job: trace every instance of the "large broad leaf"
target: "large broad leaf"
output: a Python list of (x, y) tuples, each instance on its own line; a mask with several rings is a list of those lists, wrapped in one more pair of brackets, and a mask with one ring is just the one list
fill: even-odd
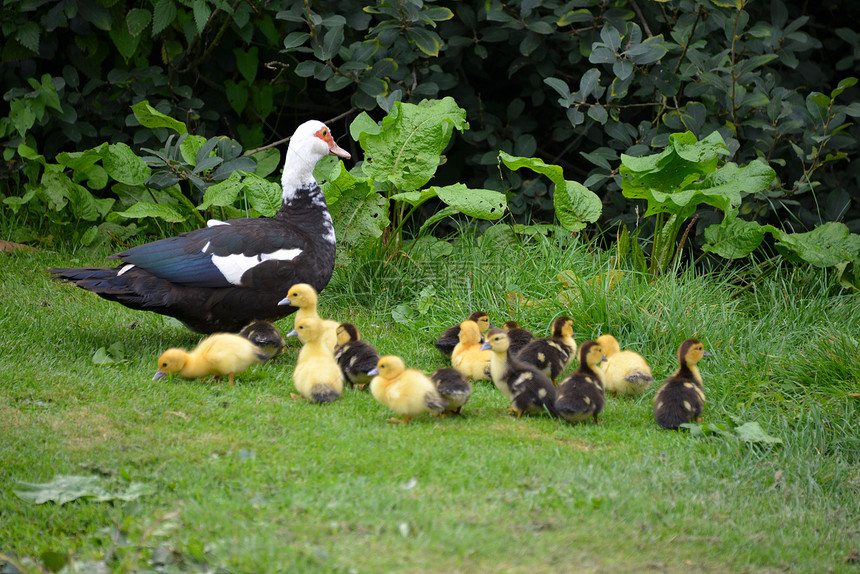
[(337, 161), (326, 174), (321, 174), (322, 188), (332, 214), (336, 237), (341, 245), (346, 245), (349, 252), (360, 252), (372, 246), (381, 236), (385, 228), (389, 225), (388, 212), (388, 201), (376, 192), (370, 179), (357, 177), (346, 169), (342, 161)]
[(445, 204), (468, 216), (488, 220), (495, 220), (501, 218), (506, 210), (507, 204), (505, 195), (496, 191), (485, 189), (471, 189), (459, 183), (442, 187), (431, 187), (430, 190)]
[(738, 219), (733, 211), (727, 213), (723, 221), (719, 224), (712, 225), (705, 229), (705, 238), (707, 243), (703, 247), (703, 251), (715, 253), (723, 258), (732, 259), (742, 258), (747, 256), (759, 247), (767, 231), (774, 231), (772, 226), (762, 226), (755, 222)]
[(13, 492), (21, 499), (40, 504), (51, 502), (61, 505), (82, 498), (99, 502), (114, 500), (130, 501), (152, 493), (152, 488), (142, 483), (132, 483), (120, 490), (110, 491), (105, 488), (98, 477), (94, 476), (56, 475), (52, 481), (45, 483), (36, 483), (18, 482), (19, 489)]
[(204, 194), (203, 201), (197, 208), (201, 210), (207, 209), (213, 206), (223, 207), (234, 203), (243, 186), (241, 174), (237, 172), (232, 172), (228, 178), (207, 188)]
[(188, 133), (187, 127), (184, 123), (168, 116), (157, 110), (153, 107), (145, 100), (140, 102), (131, 106), (131, 108), (136, 118), (141, 125), (148, 128), (166, 127), (174, 130), (181, 134)]
[(860, 260), (860, 235), (850, 233), (848, 227), (842, 223), (830, 222), (822, 225), (809, 232), (792, 234), (774, 229), (774, 236), (778, 241), (776, 245), (777, 249), (784, 254), (792, 254), (807, 262), (820, 267), (830, 267), (846, 261), (853, 262)]
[(244, 177), (243, 182), (244, 187), (247, 198), (252, 207), (266, 217), (271, 217), (275, 215), (282, 205), (282, 194), (283, 190), (280, 184), (269, 181), (253, 173), (247, 172), (239, 172)]
[(531, 158), (512, 156), (500, 150), (499, 157), (508, 168), (515, 170), (525, 167), (549, 178), (555, 185), (553, 200), (557, 219), (563, 227), (571, 231), (579, 231), (586, 227), (587, 223), (596, 222), (602, 212), (602, 205), (598, 196), (577, 182), (565, 180), (562, 167), (545, 163), (541, 158)]
[(449, 142), (454, 129), (461, 131), (468, 129), (465, 111), (457, 105), (453, 98), (447, 97), (441, 100), (424, 100), (418, 105), (396, 102), (379, 126), (363, 111), (350, 126), (350, 133), (360, 144), (365, 153), (365, 160), (362, 169), (365, 175), (378, 182), (388, 181), (401, 191), (414, 191), (426, 184), (434, 174), (439, 164), (440, 156)]
[(116, 144), (112, 144), (102, 148), (102, 165), (113, 180), (129, 185), (143, 185), (151, 175), (151, 170), (142, 159), (135, 154), (128, 145), (120, 142)]
[(137, 219), (145, 217), (155, 217), (171, 223), (178, 223), (186, 221), (186, 217), (177, 212), (175, 209), (167, 205), (151, 203), (152, 202), (138, 202), (124, 211), (116, 213), (117, 215), (128, 218)]

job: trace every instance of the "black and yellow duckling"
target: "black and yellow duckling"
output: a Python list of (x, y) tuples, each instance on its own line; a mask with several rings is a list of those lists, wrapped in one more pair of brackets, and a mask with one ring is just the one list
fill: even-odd
[(623, 395), (635, 396), (640, 395), (654, 382), (650, 367), (642, 356), (632, 350), (621, 350), (617, 340), (613, 335), (605, 334), (597, 338), (597, 342), (601, 345), (606, 360), (601, 367), (605, 376), (605, 391), (615, 395)]
[(454, 368), (448, 367), (436, 369), (430, 376), (430, 378), (436, 386), (439, 393), (448, 404), (443, 413), (460, 414), (462, 407), (469, 399), (473, 390), (471, 383), (464, 375)]
[(379, 402), (398, 414), (402, 418), (390, 417), (387, 422), (395, 423), (408, 424), (413, 417), (429, 412), (435, 414), (441, 413), (446, 407), (447, 403), (441, 396), (433, 382), (423, 373), (415, 369), (407, 369), (401, 357), (391, 355), (381, 357), (376, 368), (369, 373), (374, 376), (370, 384), (370, 390), (373, 397)]
[(573, 322), (569, 317), (563, 316), (555, 319), (552, 324), (551, 337), (538, 339), (525, 346), (517, 355), (517, 359), (533, 365), (546, 374), (555, 383), (556, 378), (574, 361), (577, 346), (573, 336)]
[(459, 341), (452, 352), (451, 359), (452, 366), (470, 380), (490, 380), (489, 368), (492, 352), (488, 350), (482, 350), (482, 339), (479, 326), (475, 321), (467, 320), (461, 323), (459, 335)]
[(243, 337), (249, 340), (268, 354), (271, 359), (276, 356), (285, 348), (285, 340), (278, 328), (273, 324), (267, 321), (254, 321), (243, 328), (238, 334)]
[(510, 353), (510, 339), (502, 329), (491, 329), (487, 334), (487, 339), (482, 348), (492, 351), (490, 371), (494, 385), (511, 401), (510, 410), (519, 417), (523, 414), (534, 414), (546, 410), (555, 415), (556, 388), (545, 374), (532, 365), (519, 360)]
[(507, 333), (510, 340), (510, 350), (513, 355), (515, 355), (524, 347), (535, 340), (537, 338), (529, 331), (519, 326), (518, 321), (507, 321), (502, 326), (503, 330)]
[(316, 318), (322, 320), (322, 341), (333, 353), (337, 340), (336, 329), (341, 324), (337, 321), (322, 319), (318, 313), (318, 293), (310, 284), (300, 283), (291, 286), (288, 290), (287, 296), (278, 303), (280, 305), (290, 305), (297, 308), (295, 315), (295, 325), (301, 320), (307, 318)]
[(677, 429), (681, 424), (690, 422), (698, 419), (703, 411), (705, 400), (702, 377), (697, 366), (698, 361), (711, 354), (705, 351), (701, 341), (697, 339), (687, 339), (679, 345), (678, 353), (679, 367), (664, 383), (655, 395), (654, 404), (654, 415), (658, 424), (667, 429)]
[(590, 340), (582, 343), (579, 349), (579, 365), (578, 369), (566, 377), (558, 387), (555, 405), (556, 410), (560, 416), (569, 422), (576, 423), (592, 418), (599, 425), (598, 416), (605, 406), (604, 375), (598, 366), (605, 358), (601, 345), (595, 341)]
[(293, 374), (293, 382), (300, 395), (311, 402), (326, 403), (334, 401), (341, 395), (343, 388), (343, 375), (339, 366), (335, 360), (332, 352), (324, 340), (325, 328), (322, 320), (314, 317), (298, 320), (295, 325), (295, 329), (287, 336), (297, 336), (303, 344)]
[(213, 376), (228, 376), (229, 384), (234, 386), (234, 375), (242, 372), (255, 363), (262, 363), (269, 359), (269, 355), (245, 338), (235, 334), (221, 333), (208, 336), (191, 351), (179, 348), (169, 348), (158, 359), (158, 368), (152, 380), (157, 380), (172, 374), (178, 374), (181, 378), (192, 379)]
[(375, 348), (365, 341), (361, 340), (360, 333), (355, 325), (348, 323), (341, 323), (337, 330), (337, 344), (334, 351), (334, 356), (343, 373), (345, 379), (355, 388), (364, 389), (370, 382), (373, 377), (367, 373), (376, 368), (379, 359), (379, 355)]
[[(433, 344), (443, 355), (450, 358), (453, 352), (454, 348), (459, 342), (460, 324), (447, 328)], [(490, 320), (488, 314), (484, 312), (479, 311), (471, 314), (467, 319), (477, 323), (482, 334), (486, 332), (490, 326)]]

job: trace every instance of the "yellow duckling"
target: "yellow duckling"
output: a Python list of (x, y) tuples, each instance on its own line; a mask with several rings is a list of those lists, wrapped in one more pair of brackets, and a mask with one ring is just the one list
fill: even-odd
[(259, 347), (272, 358), (278, 355), (283, 349), (285, 345), (285, 340), (276, 326), (270, 322), (257, 320), (247, 325), (237, 334), (246, 338)]
[[(460, 324), (448, 328), (441, 334), (434, 344), (439, 351), (445, 356), (450, 358), (455, 347), (459, 341)], [(467, 319), (477, 323), (482, 334), (486, 332), (490, 327), (490, 320), (488, 314), (482, 311), (478, 311), (471, 314)]]
[(293, 375), (293, 382), (298, 392), (306, 399), (313, 402), (326, 403), (336, 400), (343, 391), (343, 376), (341, 370), (328, 346), (322, 340), (324, 330), (323, 323), (320, 319), (311, 317), (302, 319), (296, 322), (296, 329), (287, 336), (298, 336), (303, 345), (298, 357), (297, 362)]
[(376, 368), (370, 374), (375, 375), (370, 384), (370, 391), (375, 399), (402, 417), (398, 418), (394, 417), (388, 419), (388, 422), (408, 424), (412, 418), (426, 412), (439, 413), (443, 411), (447, 405), (430, 379), (418, 370), (406, 368), (404, 361), (399, 356), (389, 355), (381, 357)]
[(655, 395), (654, 404), (654, 413), (657, 423), (661, 426), (668, 429), (677, 429), (681, 424), (697, 420), (703, 412), (705, 400), (702, 377), (696, 364), (704, 357), (711, 356), (704, 348), (702, 343), (697, 339), (687, 339), (679, 345), (678, 353), (679, 367), (664, 383)]
[(557, 414), (555, 410), (556, 390), (549, 378), (541, 371), (532, 365), (518, 360), (510, 352), (510, 338), (502, 329), (493, 329), (487, 332), (487, 340), (482, 347), (492, 352), (490, 369), (493, 383), (511, 402), (510, 410), (519, 417), (523, 414), (537, 414), (545, 409), (553, 415)]
[(620, 349), (620, 345), (614, 336), (607, 334), (597, 337), (597, 342), (602, 348), (606, 360), (602, 366), (605, 377), (605, 390), (613, 394), (634, 396), (642, 394), (653, 382), (653, 378), (650, 367), (642, 356), (633, 351)]
[[(298, 309), (295, 315), (295, 322), (297, 323), (301, 320), (307, 318), (314, 318), (321, 319), (317, 311), (318, 299), (318, 295), (315, 289), (309, 284), (301, 283), (293, 285), (289, 288), (287, 296), (278, 303), (280, 305), (292, 305)], [(323, 324), (323, 331), (322, 340), (325, 345), (333, 351), (337, 343), (337, 336), (336, 331), (340, 323), (332, 320), (322, 320)]]
[(447, 413), (460, 414), (462, 407), (469, 399), (473, 390), (471, 383), (455, 368), (448, 367), (435, 370), (430, 377), (442, 397), (448, 404), (444, 412)]
[(595, 341), (585, 341), (579, 348), (579, 365), (578, 369), (566, 377), (559, 386), (555, 406), (559, 416), (572, 423), (584, 421), (592, 417), (595, 423), (599, 425), (598, 416), (605, 406), (604, 375), (598, 366), (604, 359), (604, 352), (600, 344)]
[(180, 348), (169, 348), (158, 358), (158, 369), (152, 379), (156, 380), (175, 373), (184, 378), (191, 379), (209, 376), (228, 376), (230, 386), (234, 385), (234, 375), (242, 372), (253, 364), (265, 362), (270, 356), (247, 339), (235, 334), (220, 333), (208, 336), (190, 352)]
[(482, 339), (479, 326), (475, 321), (467, 320), (460, 323), (459, 342), (455, 347), (451, 356), (452, 366), (470, 380), (490, 380), (489, 368), (492, 351), (481, 349)]
[(355, 387), (362, 389), (367, 386), (372, 378), (368, 373), (376, 367), (379, 360), (379, 354), (373, 346), (361, 339), (360, 333), (355, 325), (348, 323), (341, 323), (337, 330), (337, 344), (335, 348), (334, 356), (343, 373), (346, 380)]
[(516, 356), (519, 360), (533, 365), (550, 377), (554, 384), (556, 379), (574, 360), (577, 346), (573, 336), (573, 322), (569, 317), (563, 316), (553, 320), (551, 337), (539, 339), (525, 346)]

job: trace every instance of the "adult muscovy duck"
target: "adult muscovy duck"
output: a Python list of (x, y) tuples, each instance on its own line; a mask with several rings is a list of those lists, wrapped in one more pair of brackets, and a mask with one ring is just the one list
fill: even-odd
[(324, 195), (312, 174), (317, 161), (330, 154), (349, 159), (350, 154), (335, 143), (329, 129), (322, 122), (311, 120), (299, 126), (291, 138), (285, 160), (282, 181), (284, 203), (273, 218), (242, 218), (223, 221), (210, 220), (208, 227), (134, 247), (107, 258), (122, 260), (123, 264), (113, 268), (49, 268), (54, 279), (73, 283), (104, 298), (138, 310), (152, 311), (177, 318), (192, 330), (202, 333), (237, 332), (254, 320), (274, 321), (295, 312), (295, 307), (278, 305), (289, 287), (297, 283), (309, 283), (318, 293), (328, 284), (333, 271), (335, 256), (335, 236), (331, 217)]

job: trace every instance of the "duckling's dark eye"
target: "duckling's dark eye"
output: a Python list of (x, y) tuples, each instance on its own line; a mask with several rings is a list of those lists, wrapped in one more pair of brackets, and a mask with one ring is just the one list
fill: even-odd
[(162, 367), (166, 367), (168, 364), (169, 363), (166, 362), (162, 363)]

